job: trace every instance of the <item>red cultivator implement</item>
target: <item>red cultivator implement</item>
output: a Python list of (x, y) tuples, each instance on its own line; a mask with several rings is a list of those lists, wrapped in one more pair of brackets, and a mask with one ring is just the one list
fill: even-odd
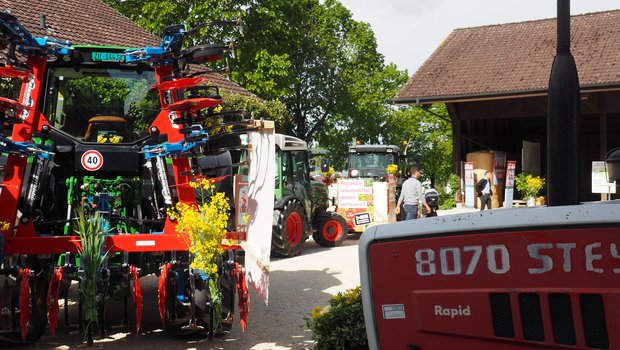
[[(231, 176), (247, 163), (247, 145), (242, 145), (240, 135), (261, 130), (259, 124), (237, 112), (220, 111), (222, 102), (216, 87), (204, 87), (205, 78), (183, 78), (180, 67), (184, 65), (217, 60), (230, 46), (205, 45), (182, 50), (184, 35), (193, 33), (181, 25), (169, 27), (161, 46), (134, 50), (81, 46), (34, 37), (10, 14), (0, 14), (0, 42), (5, 44), (7, 62), (0, 67), (0, 77), (22, 80), (19, 101), (0, 96), (1, 133), (0, 138), (0, 157), (7, 162), (0, 180), (0, 222), (4, 223), (0, 237), (0, 338), (16, 341), (40, 339), (48, 323), (52, 333), (56, 330), (60, 298), (65, 300), (64, 324), (69, 326), (68, 298), (71, 282), (85, 283), (85, 276), (77, 248), (80, 242), (73, 229), (76, 208), (89, 215), (101, 215), (101, 232), (106, 235), (103, 253), (107, 254), (97, 274), (99, 329), (104, 335), (110, 321), (105, 311), (107, 300), (118, 299), (124, 304), (123, 324), (129, 326), (129, 298), (135, 306), (135, 330), (141, 329), (143, 302), (140, 276), (159, 274), (159, 311), (166, 330), (176, 334), (199, 332), (209, 334), (229, 330), (232, 325), (237, 289), (247, 317), (247, 290), (237, 260), (236, 246), (225, 245), (225, 253), (219, 258), (217, 284), (207, 283), (208, 275), (191, 267), (192, 258), (186, 238), (175, 231), (176, 223), (168, 212), (177, 202), (196, 204), (195, 190), (188, 185), (196, 176), (213, 179), (218, 189), (233, 198)], [(221, 308), (215, 308), (211, 289), (215, 284), (222, 299)], [(228, 226), (230, 238), (240, 238), (232, 219)], [(82, 301), (80, 297), (78, 329), (82, 331)], [(19, 62), (16, 53), (27, 59), (25, 63)], [(237, 22), (213, 22), (219, 26)]]

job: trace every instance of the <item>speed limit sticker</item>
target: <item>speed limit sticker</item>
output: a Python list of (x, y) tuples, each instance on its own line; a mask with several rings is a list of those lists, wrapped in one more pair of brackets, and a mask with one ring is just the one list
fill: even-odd
[(88, 171), (95, 171), (99, 170), (102, 166), (104, 161), (103, 157), (101, 153), (95, 150), (89, 150), (84, 153), (81, 157), (81, 164), (84, 169)]

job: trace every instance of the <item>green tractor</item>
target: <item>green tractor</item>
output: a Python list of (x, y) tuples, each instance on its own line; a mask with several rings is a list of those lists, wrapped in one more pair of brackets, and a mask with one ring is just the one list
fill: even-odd
[(335, 247), (341, 245), (346, 238), (348, 231), (346, 220), (336, 212), (328, 211), (329, 205), (328, 190), (326, 186), (310, 177), (307, 145), (305, 141), (291, 136), (276, 134), (276, 155), (277, 169), (275, 189), (275, 196), (272, 245), (272, 254), (284, 257), (292, 257), (300, 254), (303, 249), (304, 243), (312, 233), (313, 239), (320, 245), (326, 247)]

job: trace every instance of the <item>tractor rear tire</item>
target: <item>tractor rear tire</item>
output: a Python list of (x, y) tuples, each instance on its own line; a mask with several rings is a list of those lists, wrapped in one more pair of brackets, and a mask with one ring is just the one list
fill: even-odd
[(346, 220), (340, 215), (334, 212), (325, 212), (317, 218), (318, 223), (316, 231), (313, 234), (314, 241), (323, 247), (336, 247), (341, 245), (346, 240), (348, 232), (348, 226)]
[(299, 201), (295, 200), (290, 200), (280, 209), (274, 210), (274, 217), (276, 225), (272, 227), (272, 244), (271, 249), (272, 253), (285, 258), (292, 257), (299, 255), (303, 249), (305, 234), (306, 219), (304, 209)]

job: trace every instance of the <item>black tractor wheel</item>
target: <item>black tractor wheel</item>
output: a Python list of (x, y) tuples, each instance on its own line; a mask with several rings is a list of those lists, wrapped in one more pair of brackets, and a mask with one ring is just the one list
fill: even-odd
[(306, 220), (303, 207), (299, 201), (295, 200), (291, 200), (285, 204), (283, 208), (274, 210), (274, 217), (276, 220), (276, 225), (272, 227), (272, 253), (284, 257), (293, 257), (299, 255), (303, 248), (305, 233)]
[(317, 227), (313, 235), (313, 239), (320, 245), (324, 247), (334, 247), (339, 246), (346, 240), (348, 232), (348, 226), (346, 220), (340, 215), (334, 212), (326, 212), (317, 217)]

